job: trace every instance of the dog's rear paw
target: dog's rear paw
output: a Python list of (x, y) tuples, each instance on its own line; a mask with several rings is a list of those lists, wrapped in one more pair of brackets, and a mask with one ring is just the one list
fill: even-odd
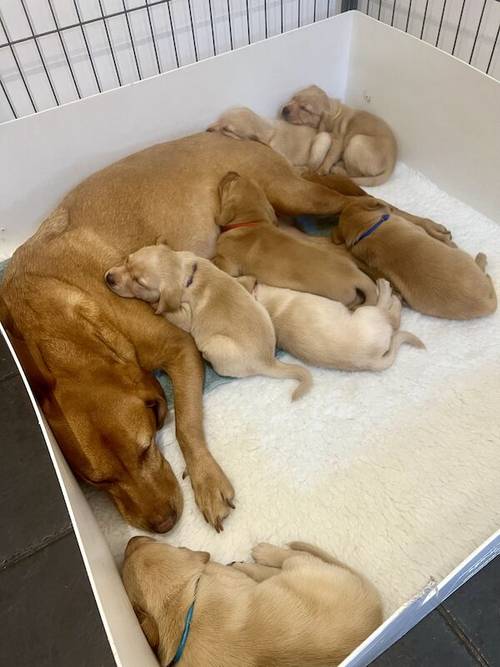
[(223, 531), (223, 522), (230, 512), (235, 507), (233, 503), (235, 493), (231, 484), (224, 473), (215, 460), (210, 457), (199, 462), (194, 469), (192, 466), (189, 473), (195, 497), (196, 502), (206, 521), (215, 528), (217, 532)]
[(290, 550), (278, 547), (269, 543), (260, 543), (253, 547), (251, 553), (252, 557), (255, 562), (261, 565), (265, 565), (271, 567), (281, 567), (286, 556), (290, 554)]

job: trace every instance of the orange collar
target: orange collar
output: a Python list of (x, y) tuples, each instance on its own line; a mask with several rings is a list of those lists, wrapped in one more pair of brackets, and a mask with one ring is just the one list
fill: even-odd
[(263, 221), (257, 220), (253, 221), (251, 221), (236, 223), (234, 223), (226, 225), (220, 227), (221, 232), (219, 233), (223, 233), (237, 228), (253, 226), (254, 225), (259, 224)]

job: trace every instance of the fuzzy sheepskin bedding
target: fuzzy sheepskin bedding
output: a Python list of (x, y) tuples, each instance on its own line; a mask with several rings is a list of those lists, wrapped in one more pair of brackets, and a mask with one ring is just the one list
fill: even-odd
[[(393, 367), (382, 373), (350, 373), (312, 368), (315, 384), (309, 395), (292, 405), (289, 396), (294, 382), (257, 377), (218, 384), (205, 394), (206, 433), (211, 450), (234, 484), (237, 504), (220, 535), (207, 525), (195, 505), (188, 478), (181, 483), (185, 499), (185, 511), (175, 530), (160, 538), (171, 543), (210, 551), (214, 559), (224, 562), (247, 559), (251, 546), (262, 540), (281, 544), (297, 538), (318, 544), (368, 575), (381, 591), (387, 616), (433, 580), (438, 581), (500, 526), (500, 315), (464, 323), (428, 318), (404, 308), (402, 326), (420, 336), (427, 346), (427, 352), (403, 346)], [(400, 164), (389, 184), (369, 190), (404, 209), (436, 220), (451, 229), (457, 243), (473, 255), (482, 250), (488, 255), (488, 269), (498, 289), (500, 285), (500, 226), (443, 192), (423, 176)], [(113, 553), (119, 563), (127, 540), (138, 531), (126, 525), (105, 495), (86, 488), (86, 493)], [(160, 446), (180, 480), (184, 466), (172, 423), (167, 424), (159, 435)]]

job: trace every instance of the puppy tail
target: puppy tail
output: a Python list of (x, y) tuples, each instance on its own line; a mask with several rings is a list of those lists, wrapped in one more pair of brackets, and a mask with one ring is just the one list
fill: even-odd
[(393, 365), (400, 346), (405, 343), (411, 346), (421, 349), (426, 349), (425, 344), (415, 335), (409, 332), (400, 330), (393, 335), (389, 349), (381, 358), (374, 361), (371, 365), (370, 370), (378, 371), (387, 369)]
[(288, 378), (297, 380), (299, 384), (292, 394), (292, 402), (300, 398), (310, 390), (312, 386), (312, 376), (309, 370), (302, 366), (294, 364), (286, 364), (275, 359), (273, 364), (271, 367), (267, 367), (263, 372), (264, 375), (277, 378)]

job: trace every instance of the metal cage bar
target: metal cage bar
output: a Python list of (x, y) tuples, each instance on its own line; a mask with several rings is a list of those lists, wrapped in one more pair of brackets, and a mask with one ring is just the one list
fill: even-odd
[[(433, 35), (432, 43), (473, 64), (492, 76), (500, 76), (500, 60), (497, 56), (500, 28), (500, 0), (461, 0), (456, 9), (446, 0), (425, 0), (425, 4), (409, 0), (227, 0), (223, 3), (212, 0), (124, 0), (110, 8), (109, 0), (97, 0), (95, 14), (89, 15), (88, 5), (78, 0), (11, 0), (24, 22), (22, 28), (9, 16), (9, 22), (0, 12), (0, 52), (10, 56), (0, 62), (0, 122), (39, 111), (68, 99), (80, 99), (94, 90), (99, 92), (154, 74), (233, 49), (242, 43), (249, 43), (347, 11), (359, 9), (372, 17), (429, 41), (429, 33)], [(63, 21), (58, 3), (65, 2), (73, 14)], [(54, 76), (56, 66), (67, 70), (68, 78)], [(34, 54), (17, 52), (22, 45), (32, 45)], [(39, 29), (42, 9), (45, 13), (43, 31)], [(51, 36), (57, 38), (55, 43), (40, 41)], [(121, 52), (129, 53), (130, 59), (121, 59)], [(86, 62), (89, 68), (81, 67), (80, 62)], [(98, 34), (95, 26), (100, 26), (102, 32)], [(146, 53), (150, 48), (151, 61)]]

